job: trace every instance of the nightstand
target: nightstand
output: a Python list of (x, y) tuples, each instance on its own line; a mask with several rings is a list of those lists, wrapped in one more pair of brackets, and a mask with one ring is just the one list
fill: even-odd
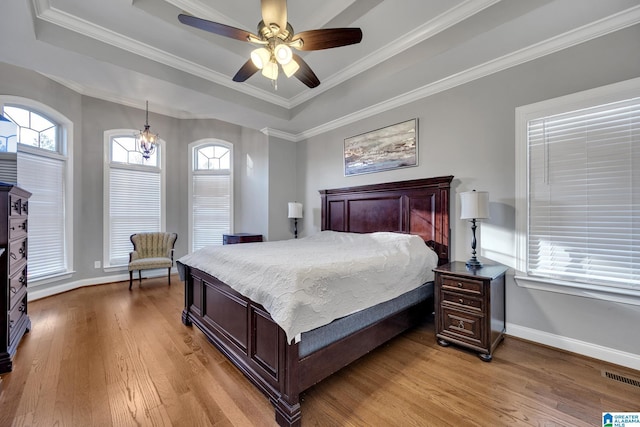
[(235, 244), (257, 242), (262, 242), (264, 237), (260, 234), (244, 233), (238, 233), (234, 234), (223, 234), (223, 245), (231, 244)]
[(493, 351), (502, 339), (505, 332), (505, 273), (508, 267), (501, 265), (486, 265), (478, 269), (468, 269), (464, 262), (453, 262), (434, 269), (435, 275), (435, 303), (436, 315), (435, 319), (436, 331), (436, 336), (440, 345), (447, 346), (453, 343), (479, 352), (479, 357), (484, 361), (491, 362)]

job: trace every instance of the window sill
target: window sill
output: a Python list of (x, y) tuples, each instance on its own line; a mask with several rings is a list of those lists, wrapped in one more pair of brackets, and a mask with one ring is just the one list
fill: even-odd
[(128, 264), (123, 264), (125, 265), (115, 265), (105, 266), (102, 270), (106, 273), (117, 272), (128, 271)]
[(28, 280), (28, 287), (35, 287), (50, 283), (57, 282), (63, 280), (70, 279), (75, 272), (75, 271), (72, 270), (53, 275), (42, 277), (36, 279)]
[(583, 284), (543, 278), (525, 276), (516, 274), (514, 277), (516, 284), (520, 287), (564, 294), (626, 304), (640, 306), (640, 290), (621, 289), (613, 288), (597, 285)]

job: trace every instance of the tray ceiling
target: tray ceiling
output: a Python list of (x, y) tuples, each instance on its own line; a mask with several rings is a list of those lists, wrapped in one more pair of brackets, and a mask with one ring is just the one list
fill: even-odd
[(232, 77), (249, 56), (253, 48), (251, 44), (218, 36), (180, 24), (176, 15), (185, 13), (255, 32), (260, 18), (260, 2), (256, 0), (213, 1), (199, 0), (16, 0), (4, 5), (0, 23), (0, 61), (37, 71), (83, 94), (142, 108), (148, 99), (152, 111), (183, 118), (215, 118), (257, 129), (268, 129), (271, 134), (293, 140), (298, 140), (457, 85), (640, 22), (640, 2), (636, 0), (536, 0), (530, 1), (486, 0), (327, 0), (320, 2), (288, 0), (288, 19), (296, 32), (317, 28), (360, 27), (364, 34), (360, 44), (319, 51), (299, 53), (320, 78), (320, 86), (311, 90), (294, 78), (279, 77), (277, 90), (259, 72), (242, 84), (233, 82)]

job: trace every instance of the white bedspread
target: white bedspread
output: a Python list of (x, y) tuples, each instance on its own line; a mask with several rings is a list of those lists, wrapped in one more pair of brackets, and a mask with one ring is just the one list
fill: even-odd
[(308, 237), (292, 240), (207, 247), (180, 258), (179, 262), (199, 269), (219, 279), (241, 294), (262, 305), (270, 314), (273, 320), (285, 331), (289, 342), (302, 333), (327, 324), (336, 319), (396, 297), (433, 279), (432, 269), (437, 266), (438, 257), (419, 236), (386, 232), (363, 234), (324, 231)]

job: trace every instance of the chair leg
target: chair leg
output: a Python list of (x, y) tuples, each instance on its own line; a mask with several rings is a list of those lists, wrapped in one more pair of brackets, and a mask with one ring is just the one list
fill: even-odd
[(139, 274), (139, 284), (141, 287), (142, 282), (141, 281), (141, 270), (138, 270)]
[(133, 289), (132, 288), (133, 272), (133, 270), (130, 270), (129, 273), (130, 277), (129, 284), (129, 290)]
[(170, 287), (171, 283), (171, 267), (169, 267), (168, 270), (168, 284)]

